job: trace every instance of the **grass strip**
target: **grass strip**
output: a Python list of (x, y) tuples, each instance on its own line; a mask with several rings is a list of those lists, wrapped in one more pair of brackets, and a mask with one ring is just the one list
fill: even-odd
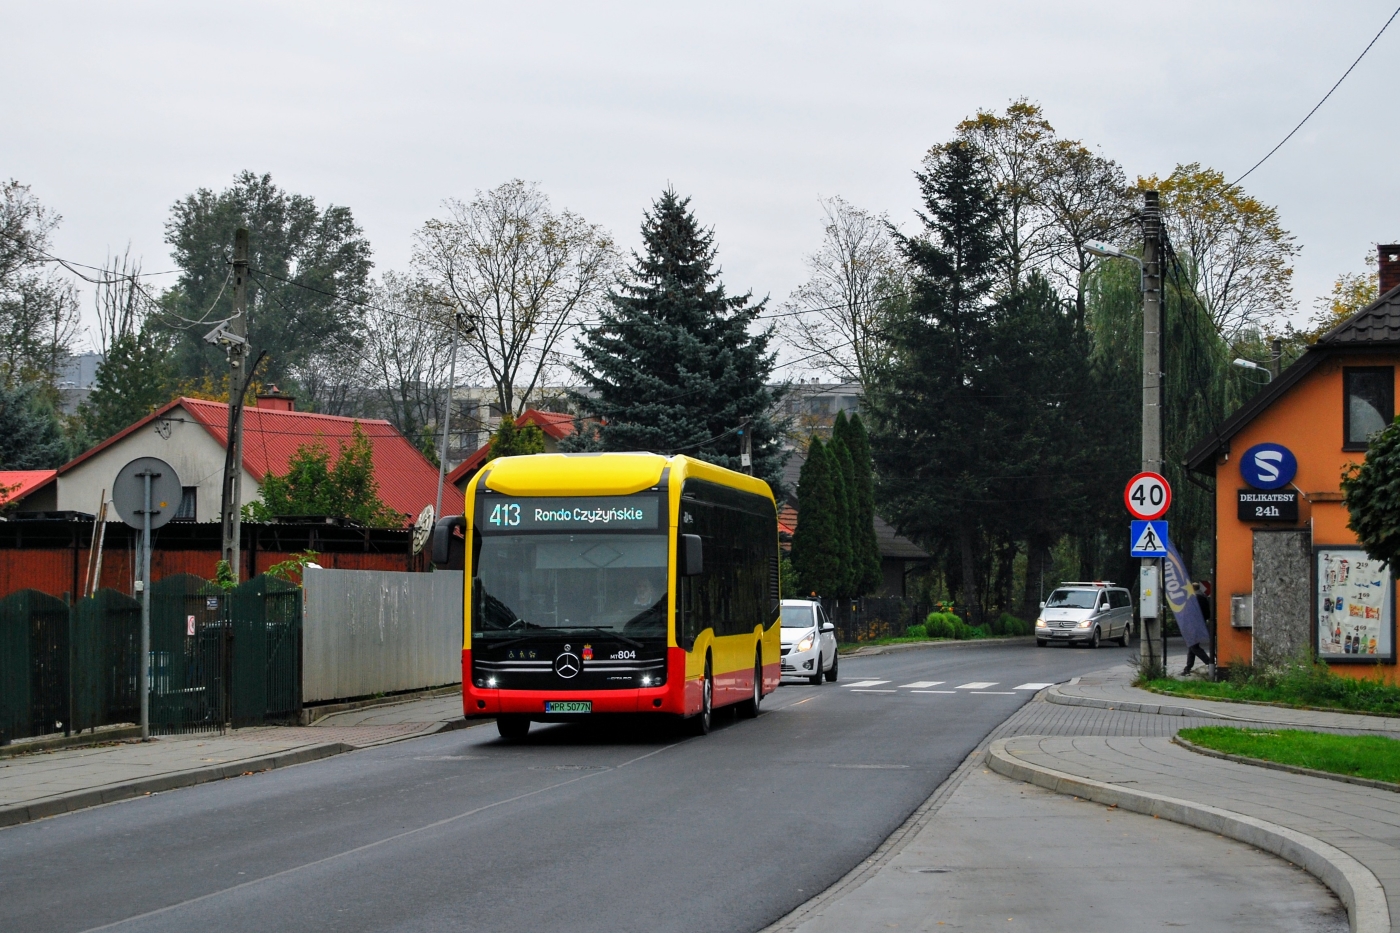
[(1210, 726), (1180, 730), (1181, 737), (1195, 744), (1221, 752), (1334, 773), (1400, 784), (1400, 741), (1380, 736), (1355, 736), (1295, 730), (1259, 731), (1255, 729)]
[(945, 642), (972, 641), (993, 641), (1022, 636), (992, 636), (966, 639), (915, 637), (886, 637), (851, 643), (838, 642), (838, 651), (852, 651), (858, 648), (870, 646), (881, 646), (907, 644), (917, 644)]
[(1324, 671), (1301, 667), (1282, 675), (1241, 677), (1219, 682), (1157, 678), (1141, 681), (1138, 685), (1163, 694), (1211, 699), (1276, 703), (1289, 706), (1375, 713), (1400, 717), (1400, 688), (1371, 679), (1358, 679), (1343, 677)]

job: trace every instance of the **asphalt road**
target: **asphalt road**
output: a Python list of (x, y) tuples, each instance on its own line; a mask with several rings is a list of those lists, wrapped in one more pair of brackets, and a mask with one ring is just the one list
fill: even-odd
[(682, 739), (672, 730), (635, 726), (536, 725), (525, 744), (506, 745), (490, 725), (353, 753), (315, 763), (157, 795), (0, 831), (0, 898), (7, 930), (43, 931), (450, 930), (513, 931), (756, 931), (833, 882), (878, 846), (948, 775), (988, 732), (1034, 695), (1031, 687), (1121, 662), (1130, 652), (975, 644), (842, 659), (840, 684), (785, 686), (767, 699), (758, 720), (734, 720), (722, 711), (709, 737)]

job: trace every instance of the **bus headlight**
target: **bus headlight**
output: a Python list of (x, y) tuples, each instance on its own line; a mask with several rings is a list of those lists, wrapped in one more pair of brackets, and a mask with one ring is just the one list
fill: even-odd
[(652, 679), (651, 675), (645, 675), (645, 674), (641, 676), (640, 681), (641, 686), (647, 687), (652, 685)]

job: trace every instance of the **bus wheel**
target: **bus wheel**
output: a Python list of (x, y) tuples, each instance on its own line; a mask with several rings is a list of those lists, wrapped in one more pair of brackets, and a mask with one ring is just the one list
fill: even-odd
[(751, 698), (743, 702), (740, 707), (740, 714), (745, 718), (755, 718), (759, 715), (762, 696), (762, 667), (760, 654), (755, 663), (753, 685)]
[(692, 733), (699, 736), (707, 735), (711, 729), (713, 709), (713, 681), (711, 663), (707, 657), (704, 677), (702, 683), (702, 703), (700, 712), (692, 717), (689, 724)]
[(528, 734), (531, 724), (529, 719), (523, 716), (515, 715), (504, 715), (497, 718), (498, 731), (502, 738), (512, 741), (517, 741), (525, 738)]

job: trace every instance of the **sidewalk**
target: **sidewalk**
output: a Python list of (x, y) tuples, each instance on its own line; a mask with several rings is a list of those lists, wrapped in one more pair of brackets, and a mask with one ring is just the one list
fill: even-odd
[(1174, 716), (1183, 715), (1269, 724), (1294, 728), (1354, 733), (1369, 732), (1400, 735), (1400, 719), (1369, 715), (1299, 709), (1261, 704), (1224, 702), (1196, 698), (1168, 696), (1139, 689), (1131, 685), (1136, 673), (1130, 664), (1125, 664), (1049, 688), (1046, 699), (1055, 704)]
[(148, 743), (130, 741), (28, 754), (0, 760), (0, 828), (69, 811), (177, 788), (310, 761), (341, 753), (468, 726), (462, 717), (460, 697), (450, 696), (355, 710), (329, 716), (308, 727), (258, 727), (225, 732), (159, 737)]
[[(1351, 930), (1371, 933), (1400, 930), (1400, 793), (1198, 755), (1170, 741), (1179, 729), (1208, 724), (1386, 733), (1400, 731), (1396, 719), (1163, 697), (1130, 687), (1131, 668), (1126, 665), (1047, 689), (1002, 724), (885, 844), (839, 882), (768, 928), (771, 933), (959, 928), (1050, 929), (1063, 922), (1077, 929), (1140, 929), (1177, 924), (1215, 894), (1205, 888), (1222, 884), (1245, 908), (1249, 885), (1233, 874), (1239, 860), (1221, 856), (1220, 844), (1242, 842), (1299, 866), (1333, 891), (1346, 908)], [(1133, 864), (1133, 851), (1104, 833), (1116, 817), (1125, 838), (1135, 822), (1155, 817), (1207, 832), (1181, 831), (1203, 867), (1156, 912), (1130, 913), (1153, 898), (1123, 866)], [(1323, 929), (1329, 924), (1295, 927), (1301, 914), (1266, 898), (1243, 913), (1216, 913), (1204, 926), (1235, 930), (1237, 916), (1257, 921), (1252, 929)], [(1053, 791), (1082, 809), (1042, 827), (1045, 818), (1026, 811), (1026, 784)], [(1043, 894), (1039, 899), (1020, 897), (1012, 890), (1022, 875), (977, 863), (1000, 849), (1003, 860), (1029, 854), (1023, 881)], [(955, 813), (987, 823), (977, 833), (1013, 833), (1009, 847), (959, 828)], [(1096, 874), (1088, 888), (1058, 863), (1081, 866), (1088, 852)], [(980, 776), (992, 771), (1020, 782), (999, 787)], [(1118, 854), (1101, 862), (1099, 850), (1117, 845)], [(999, 825), (997, 814), (1025, 816)], [(1284, 907), (1289, 926), (1275, 916)]]

